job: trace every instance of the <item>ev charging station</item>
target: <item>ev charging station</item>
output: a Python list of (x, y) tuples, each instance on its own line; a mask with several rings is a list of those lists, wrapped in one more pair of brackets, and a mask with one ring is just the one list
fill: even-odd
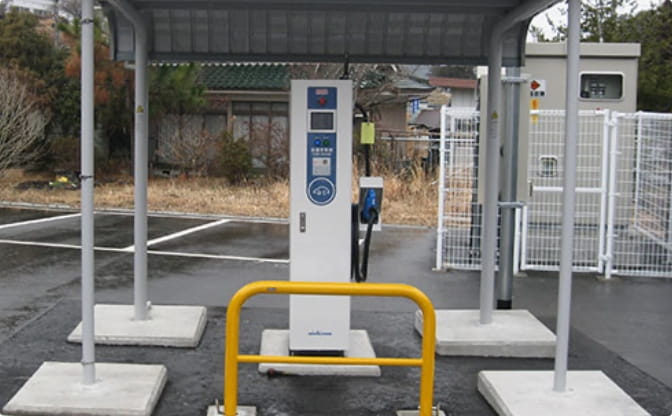
[[(290, 206), (290, 281), (350, 282), (351, 241), (352, 159), (352, 80), (324, 81), (296, 80), (291, 83)], [(348, 348), (350, 323), (350, 297), (291, 295), (290, 299), (289, 348), (292, 354), (343, 355)]]
[[(356, 281), (365, 280), (367, 268), (359, 266), (359, 222), (365, 222), (364, 263), (368, 260), (368, 249), (372, 230), (380, 230), (380, 214), (382, 203), (382, 178), (372, 177), (361, 178), (360, 200), (362, 209), (353, 209), (352, 200), (353, 97), (351, 80), (292, 80), (291, 84), (290, 107), (290, 256), (290, 281), (327, 282), (349, 283), (354, 274)], [(367, 331), (350, 329), (350, 296), (289, 295), (289, 331), (268, 329), (263, 332), (261, 350), (262, 355), (306, 355), (375, 357)], [(329, 365), (323, 366), (262, 363), (259, 367), (259, 372), (280, 371), (287, 374), (306, 374), (380, 376), (380, 367), (373, 365)]]

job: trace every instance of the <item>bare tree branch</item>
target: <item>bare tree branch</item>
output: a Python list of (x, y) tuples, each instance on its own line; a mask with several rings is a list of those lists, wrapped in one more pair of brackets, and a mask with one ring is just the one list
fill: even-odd
[(7, 168), (24, 164), (35, 159), (41, 154), (42, 148), (39, 142), (44, 135), (44, 130), (51, 117), (38, 106), (36, 98), (31, 95), (27, 86), (20, 78), (15, 70), (3, 68), (0, 71), (0, 175)]

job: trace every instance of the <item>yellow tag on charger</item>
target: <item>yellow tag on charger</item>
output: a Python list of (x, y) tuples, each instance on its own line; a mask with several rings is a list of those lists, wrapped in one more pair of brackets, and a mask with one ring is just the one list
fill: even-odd
[(361, 124), (361, 132), (360, 136), (361, 144), (367, 144), (372, 145), (375, 141), (375, 124), (370, 122), (365, 122)]

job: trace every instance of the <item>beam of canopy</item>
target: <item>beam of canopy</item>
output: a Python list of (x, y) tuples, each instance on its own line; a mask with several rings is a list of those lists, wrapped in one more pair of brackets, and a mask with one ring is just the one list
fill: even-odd
[[(147, 26), (149, 57), (152, 61), (180, 62), (187, 61), (342, 62), (347, 54), (351, 62), (429, 64), (458, 64), (487, 65), (488, 45), (493, 27), (507, 14), (523, 4), (545, 3), (537, 0), (246, 0), (126, 0), (138, 12)], [(106, 1), (101, 0), (112, 29), (114, 58), (118, 60), (134, 60), (133, 25)], [(509, 28), (503, 36), (503, 66), (519, 66), (524, 53), (526, 34), (530, 18), (526, 18)]]

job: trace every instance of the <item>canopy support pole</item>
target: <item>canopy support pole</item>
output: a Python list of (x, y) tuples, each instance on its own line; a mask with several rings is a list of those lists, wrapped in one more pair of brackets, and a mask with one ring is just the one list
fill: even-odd
[(554, 370), (554, 392), (565, 392), (566, 385), (569, 336), (574, 236), (574, 223), (576, 192), (577, 144), (579, 116), (578, 115), (579, 59), (580, 37), (580, 0), (568, 0), (569, 5), (568, 16), (568, 33), (567, 44), (565, 133), (564, 164), (563, 204), (559, 281), (558, 306), (556, 332), (557, 336)]
[(93, 0), (82, 0), (81, 23), (81, 153), (81, 271), (81, 289), (82, 337), (82, 352), (83, 384), (88, 385), (94, 384), (95, 380), (94, 306), (95, 302), (94, 253), (94, 72), (95, 68), (94, 59), (94, 35)]
[(481, 236), (481, 256), (482, 262), (480, 296), (480, 324), (491, 324), (494, 299), (494, 288), (497, 244), (498, 212), (497, 208), (498, 202), (500, 145), (499, 134), (499, 118), (501, 114), (500, 95), (503, 39), (506, 31), (514, 24), (529, 18), (555, 4), (558, 0), (546, 0), (538, 2), (532, 1), (525, 2), (505, 16), (494, 26), (490, 37), (488, 63), (488, 90), (487, 113), (486, 164), (483, 218)]

